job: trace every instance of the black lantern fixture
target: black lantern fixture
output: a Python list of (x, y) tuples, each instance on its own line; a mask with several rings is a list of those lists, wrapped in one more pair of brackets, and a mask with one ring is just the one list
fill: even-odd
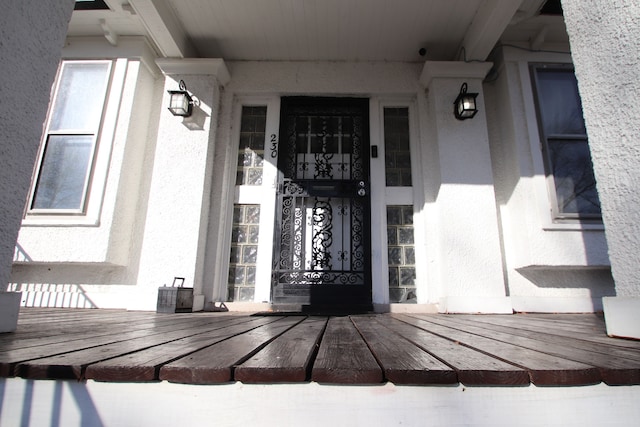
[(455, 117), (459, 120), (463, 120), (473, 118), (478, 111), (476, 105), (476, 98), (478, 95), (478, 93), (467, 93), (467, 84), (466, 82), (462, 84), (459, 94), (456, 99), (454, 103), (454, 113)]
[(180, 79), (179, 86), (179, 90), (169, 90), (168, 93), (170, 94), (169, 111), (175, 116), (189, 117), (192, 114), (194, 101), (187, 91), (186, 85), (184, 81)]

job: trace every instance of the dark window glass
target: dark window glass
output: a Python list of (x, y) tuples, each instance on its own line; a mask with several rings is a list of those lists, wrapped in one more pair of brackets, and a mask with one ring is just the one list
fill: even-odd
[(536, 90), (537, 108), (541, 131), (547, 174), (553, 183), (555, 202), (554, 211), (557, 218), (597, 219), (601, 217), (600, 204), (593, 169), (577, 83), (573, 69), (559, 66), (545, 66), (539, 65), (533, 67), (534, 86)]
[(384, 108), (384, 131), (385, 153), (385, 166), (386, 186), (412, 186), (411, 175), (410, 142), (408, 108)]

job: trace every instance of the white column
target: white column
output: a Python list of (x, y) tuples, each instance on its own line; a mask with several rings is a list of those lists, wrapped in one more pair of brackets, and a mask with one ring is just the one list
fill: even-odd
[[(440, 181), (435, 202), (438, 235), (426, 239), (437, 239), (441, 294), (439, 310), (445, 312), (478, 312), (511, 313), (512, 307), (505, 290), (495, 197), (486, 118), (483, 99), (482, 80), (491, 67), (491, 63), (437, 62), (426, 62), (420, 81), (427, 89), (428, 111), (432, 134), (437, 140)], [(462, 121), (455, 119), (453, 105), (461, 87), (466, 81), (469, 92), (480, 93), (477, 99), (479, 111), (474, 118)]]
[[(158, 287), (172, 282), (174, 277), (185, 277), (185, 286), (194, 287), (194, 311), (201, 310), (204, 304), (202, 282), (206, 236), (208, 221), (210, 188), (220, 95), (220, 86), (229, 82), (229, 74), (222, 59), (160, 59), (156, 62), (165, 75), (165, 80), (153, 167), (138, 279), (137, 296), (130, 301), (129, 308), (142, 309), (155, 309)], [(177, 90), (180, 80), (184, 81), (188, 90), (199, 102), (190, 118), (174, 117), (167, 109), (169, 98), (167, 90)]]
[(563, 8), (578, 82), (600, 199), (613, 276), (615, 281), (616, 297), (603, 298), (607, 330), (610, 335), (640, 338), (640, 270), (638, 266), (640, 251), (640, 158), (639, 142), (640, 116), (638, 109), (640, 92), (640, 4), (635, 0), (563, 0)]
[[(0, 333), (14, 329), (17, 321), (17, 306), (19, 294), (4, 293), (10, 276), (14, 249), (20, 226), (34, 164), (42, 134), (42, 128), (48, 108), (50, 91), (61, 55), (61, 51), (74, 4), (73, 0), (24, 0), (4, 7), (0, 17), (2, 40), (0, 44), (0, 72), (2, 79), (0, 110), (0, 205), (0, 307)], [(6, 324), (1, 317), (8, 317)]]

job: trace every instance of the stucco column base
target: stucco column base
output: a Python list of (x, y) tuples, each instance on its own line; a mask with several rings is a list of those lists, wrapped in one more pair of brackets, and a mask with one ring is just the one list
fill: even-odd
[(640, 297), (603, 297), (603, 304), (607, 334), (615, 337), (640, 339)]
[(16, 330), (19, 313), (22, 292), (0, 292), (0, 333), (8, 332), (12, 332)]
[(512, 303), (510, 297), (485, 297), (463, 296), (448, 296), (440, 299), (440, 303), (438, 309), (440, 313), (479, 314), (513, 314)]

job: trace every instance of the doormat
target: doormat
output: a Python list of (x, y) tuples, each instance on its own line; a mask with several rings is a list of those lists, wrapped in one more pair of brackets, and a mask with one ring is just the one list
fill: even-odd
[(273, 310), (254, 313), (252, 316), (343, 316), (369, 314), (375, 314), (371, 306), (352, 306), (340, 307), (308, 306), (300, 306), (295, 308), (282, 308), (274, 307)]

